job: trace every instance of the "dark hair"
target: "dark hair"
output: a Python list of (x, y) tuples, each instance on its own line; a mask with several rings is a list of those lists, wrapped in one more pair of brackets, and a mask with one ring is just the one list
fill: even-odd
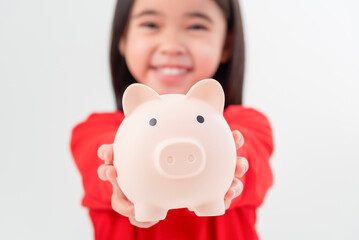
[[(242, 104), (243, 81), (244, 75), (245, 53), (243, 27), (238, 0), (214, 0), (221, 8), (227, 20), (227, 32), (233, 32), (233, 48), (231, 56), (227, 62), (220, 64), (213, 78), (220, 82), (225, 91), (226, 101), (226, 106), (233, 104)], [(124, 90), (131, 84), (136, 82), (136, 81), (128, 69), (124, 57), (119, 53), (118, 45), (122, 35), (125, 33), (127, 22), (134, 0), (118, 0), (115, 8), (115, 12), (112, 27), (112, 34), (110, 50), (110, 62), (112, 81), (116, 101), (117, 109), (122, 111), (122, 98)]]

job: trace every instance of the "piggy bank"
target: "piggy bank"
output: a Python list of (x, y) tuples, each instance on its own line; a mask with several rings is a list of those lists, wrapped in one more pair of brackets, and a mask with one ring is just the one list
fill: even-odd
[(225, 211), (224, 197), (233, 180), (236, 164), (236, 149), (231, 130), (223, 116), (224, 100), (224, 93), (222, 87), (216, 80), (208, 79), (197, 82), (186, 94), (170, 94), (160, 95), (148, 86), (136, 83), (129, 86), (125, 91), (122, 100), (125, 117), (116, 134), (113, 146), (114, 154), (114, 163), (117, 173), (117, 181), (124, 194), (134, 205), (136, 221), (155, 221), (165, 219), (168, 209), (187, 208), (198, 216), (210, 216), (223, 215)]

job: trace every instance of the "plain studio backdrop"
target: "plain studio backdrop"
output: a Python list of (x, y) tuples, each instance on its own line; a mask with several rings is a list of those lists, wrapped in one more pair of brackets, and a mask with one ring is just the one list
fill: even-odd
[[(275, 151), (271, 162), (274, 174), (274, 183), (258, 213), (257, 230), (263, 240), (312, 239), (359, 239), (359, 29), (358, 1), (311, 0), (295, 1), (280, 0), (266, 1), (241, 0), (245, 29), (247, 56), (244, 103), (265, 113), (272, 123), (275, 141)], [(80, 204), (83, 193), (81, 179), (69, 152), (69, 140), (72, 127), (93, 112), (113, 111), (115, 107), (110, 81), (108, 54), (110, 30), (115, 1), (97, 1), (1, 0), (0, 5), (0, 140), (1, 155), (0, 166), (0, 239), (93, 239), (93, 232), (87, 211)]]

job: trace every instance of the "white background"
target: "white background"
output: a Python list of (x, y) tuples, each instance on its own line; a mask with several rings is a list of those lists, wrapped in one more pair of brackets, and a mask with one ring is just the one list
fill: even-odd
[[(245, 104), (259, 109), (269, 117), (273, 126), (276, 149), (271, 161), (274, 174), (274, 184), (258, 214), (258, 232), (263, 240), (312, 239), (359, 239), (359, 67), (359, 5), (357, 1), (311, 0), (293, 1), (283, 0), (263, 1), (241, 0), (246, 33), (247, 49)], [(56, 1), (42, 0), (1, 0), (0, 5), (0, 145), (1, 152), (0, 167), (0, 239), (91, 239), (93, 235), (87, 211), (79, 205), (83, 192), (80, 176), (72, 160), (69, 148), (70, 133), (73, 126), (94, 111), (112, 111), (115, 106), (109, 77), (108, 54), (110, 29), (115, 1), (71, 0)]]

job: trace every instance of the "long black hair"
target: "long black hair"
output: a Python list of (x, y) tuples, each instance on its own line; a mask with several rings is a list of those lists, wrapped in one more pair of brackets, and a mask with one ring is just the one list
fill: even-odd
[[(232, 53), (227, 62), (220, 64), (213, 78), (220, 82), (225, 92), (226, 100), (225, 99), (226, 106), (233, 104), (242, 104), (243, 81), (244, 75), (245, 53), (243, 26), (238, 0), (214, 0), (222, 10), (227, 20), (227, 32), (233, 34), (232, 45)], [(112, 34), (110, 50), (110, 64), (112, 80), (112, 84), (115, 95), (117, 110), (122, 110), (122, 97), (125, 89), (131, 84), (136, 82), (136, 81), (128, 69), (125, 59), (120, 53), (118, 48), (119, 42), (124, 33), (134, 0), (118, 0), (115, 8), (115, 12), (112, 27)]]

